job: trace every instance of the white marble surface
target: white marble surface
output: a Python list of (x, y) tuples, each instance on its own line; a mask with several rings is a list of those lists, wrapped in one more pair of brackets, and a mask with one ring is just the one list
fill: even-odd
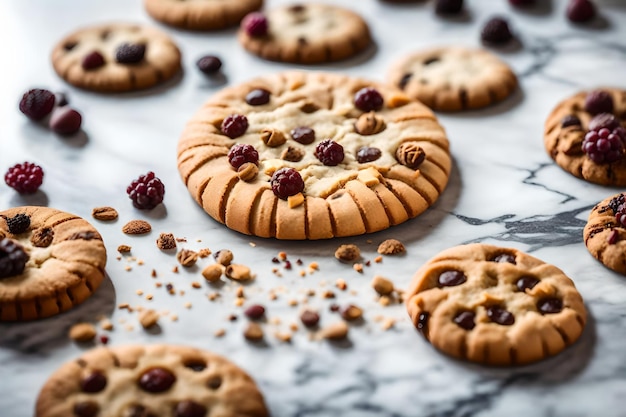
[[(282, 242), (249, 237), (230, 231), (210, 218), (194, 203), (178, 176), (174, 149), (183, 126), (200, 105), (222, 85), (199, 74), (193, 62), (205, 53), (216, 53), (224, 59), (224, 82), (229, 85), (292, 66), (261, 61), (238, 46), (232, 30), (203, 35), (164, 28), (182, 47), (185, 72), (181, 78), (165, 87), (136, 94), (102, 95), (81, 91), (64, 84), (53, 71), (48, 58), (55, 41), (78, 26), (114, 20), (153, 23), (137, 0), (4, 0), (0, 2), (0, 48), (3, 52), (0, 86), (0, 172), (25, 159), (40, 164), (45, 170), (44, 184), (35, 196), (21, 197), (3, 183), (0, 187), (0, 209), (27, 204), (44, 205), (73, 212), (91, 220), (91, 208), (109, 204), (120, 211), (120, 219), (110, 225), (93, 221), (103, 236), (109, 253), (108, 280), (86, 304), (56, 318), (24, 324), (0, 324), (0, 415), (10, 417), (31, 416), (37, 394), (46, 377), (61, 364), (89, 348), (69, 342), (66, 331), (74, 321), (96, 321), (99, 315), (110, 316), (117, 328), (109, 334), (111, 346), (129, 343), (185, 343), (222, 353), (250, 372), (259, 385), (274, 416), (460, 416), (624, 416), (622, 395), (626, 394), (626, 306), (626, 279), (608, 270), (589, 255), (582, 241), (582, 229), (591, 206), (619, 190), (588, 184), (569, 175), (554, 164), (543, 149), (542, 124), (555, 103), (577, 91), (607, 84), (626, 88), (626, 6), (624, 0), (598, 1), (602, 16), (592, 25), (574, 26), (564, 18), (565, 0), (537, 0), (543, 4), (527, 12), (514, 11), (505, 0), (467, 0), (465, 17), (447, 21), (434, 15), (432, 2), (395, 6), (376, 0), (338, 0), (333, 2), (358, 9), (369, 22), (378, 47), (354, 60), (316, 68), (383, 80), (390, 63), (407, 52), (435, 44), (479, 45), (479, 30), (487, 18), (498, 13), (508, 17), (521, 42), (518, 49), (498, 52), (519, 74), (522, 88), (506, 102), (482, 111), (440, 115), (449, 136), (455, 165), (448, 186), (438, 203), (423, 215), (400, 226), (373, 235), (321, 242)], [(375, 273), (389, 277), (400, 287), (406, 286), (416, 268), (443, 248), (469, 242), (486, 242), (523, 249), (563, 269), (576, 283), (591, 313), (588, 325), (580, 341), (559, 356), (529, 367), (494, 369), (454, 361), (434, 350), (412, 327), (402, 305), (379, 306), (369, 283)], [(244, 289), (249, 303), (265, 304), (270, 320), (280, 318), (281, 324), (265, 323), (266, 344), (250, 344), (241, 336), (246, 320), (233, 302), (236, 285), (227, 282), (220, 288), (191, 289), (191, 281), (202, 281), (198, 270), (211, 259), (200, 260), (199, 267), (174, 274), (175, 256), (160, 252), (153, 243), (160, 232), (171, 232), (188, 240), (178, 247), (233, 250), (236, 261), (250, 265), (258, 277)], [(272, 334), (297, 321), (299, 306), (289, 307), (289, 299), (303, 301), (305, 289), (331, 289), (338, 277), (348, 282), (349, 292), (336, 291), (335, 301), (309, 296), (308, 305), (321, 311), (323, 326), (340, 319), (328, 305), (354, 303), (366, 309), (363, 324), (350, 326), (349, 342), (336, 344), (313, 340), (300, 328), (289, 345), (278, 341)], [(16, 106), (22, 93), (33, 86), (68, 92), (71, 104), (82, 112), (84, 134), (64, 139), (23, 117)], [(390, 237), (401, 239), (409, 249), (403, 258), (386, 257), (381, 264), (374, 263), (361, 274), (334, 260), (333, 252), (340, 243), (357, 243), (371, 261), (379, 242)], [(165, 205), (149, 212), (134, 210), (124, 191), (129, 181), (151, 169), (166, 183)], [(145, 333), (138, 324), (136, 314), (115, 308), (123, 302), (178, 314), (178, 322), (163, 317), (158, 334)], [(300, 278), (297, 264), (280, 278), (272, 273), (272, 258), (283, 249), (292, 261), (319, 262), (320, 271)], [(120, 229), (130, 219), (149, 219), (154, 231), (147, 237), (127, 237)], [(118, 244), (129, 244), (145, 265), (116, 259)], [(185, 295), (169, 296), (155, 281), (185, 290)], [(398, 319), (394, 329), (382, 331), (380, 317)], [(277, 301), (268, 301), (268, 290), (282, 285)], [(155, 296), (150, 302), (134, 293), (140, 289)], [(211, 303), (206, 295), (215, 290), (223, 296)], [(220, 327), (228, 331), (222, 339), (212, 335)], [(231, 312), (240, 315), (236, 322), (226, 320)], [(267, 0), (268, 7), (288, 2)], [(150, 278), (151, 269), (158, 271), (158, 279)]]

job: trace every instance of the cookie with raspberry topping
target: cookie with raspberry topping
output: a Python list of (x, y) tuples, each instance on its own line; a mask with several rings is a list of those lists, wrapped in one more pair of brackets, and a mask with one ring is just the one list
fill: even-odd
[(587, 222), (583, 230), (583, 235), (585, 244), (591, 255), (607, 267), (623, 275), (626, 275), (626, 193), (618, 193), (607, 198), (595, 205), (589, 214)]

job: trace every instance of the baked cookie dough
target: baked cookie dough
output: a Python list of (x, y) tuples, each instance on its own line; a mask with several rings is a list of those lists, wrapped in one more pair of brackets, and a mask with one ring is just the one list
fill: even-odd
[(101, 236), (91, 224), (78, 216), (50, 208), (26, 206), (13, 208), (0, 212), (0, 321), (24, 321), (52, 316), (70, 309), (88, 299), (103, 281), (107, 255)]
[(246, 50), (265, 59), (284, 62), (310, 64), (338, 61), (351, 57), (364, 50), (373, 43), (369, 29), (363, 18), (353, 11), (329, 4), (310, 3), (276, 7), (262, 14), (258, 13), (243, 20), (237, 38)]
[(221, 417), (265, 417), (269, 415), (262, 395), (249, 375), (225, 358), (206, 351), (190, 347), (171, 345), (124, 345), (111, 348), (101, 347), (90, 350), (78, 358), (63, 365), (51, 375), (40, 391), (36, 404), (35, 417), (94, 417), (146, 416), (151, 417), (198, 417), (202, 416)]
[(171, 26), (192, 30), (215, 30), (237, 25), (245, 15), (262, 7), (264, 0), (182, 0), (144, 0), (144, 7), (150, 16), (161, 22)]
[(587, 223), (584, 228), (583, 233), (585, 244), (590, 253), (598, 260), (607, 267), (621, 274), (626, 275), (626, 193), (619, 193), (605, 199), (596, 205), (592, 210), (589, 215)]
[[(593, 125), (592, 121), (598, 114), (612, 114), (617, 122), (622, 128), (626, 128), (626, 90), (614, 88), (604, 88), (599, 90), (585, 91), (580, 92), (562, 101), (556, 106), (547, 119), (544, 132), (544, 141), (545, 149), (553, 160), (564, 170), (577, 177), (592, 183), (609, 186), (626, 186), (626, 157), (622, 146), (621, 155), (617, 160), (610, 162), (595, 162), (583, 149), (583, 142), (587, 133)], [(604, 105), (598, 101), (594, 104), (592, 100), (600, 96), (600, 101), (604, 101)], [(626, 134), (623, 134), (622, 142), (626, 141)]]
[(458, 111), (482, 108), (501, 101), (511, 95), (518, 86), (517, 77), (508, 65), (488, 50), (449, 46), (429, 49), (407, 55), (392, 65), (388, 77), (389, 82), (405, 91), (406, 95), (421, 101), (432, 109), (440, 111)]
[(138, 24), (111, 23), (80, 29), (62, 39), (54, 48), (52, 54), (52, 63), (57, 74), (67, 82), (77, 87), (100, 92), (116, 92), (140, 90), (162, 83), (170, 79), (181, 70), (181, 54), (173, 40), (166, 34), (156, 29)]
[(441, 351), (456, 358), (489, 365), (520, 365), (538, 361), (560, 352), (579, 338), (585, 325), (587, 314), (581, 297), (571, 280), (560, 269), (516, 249), (506, 248), (483, 244), (470, 244), (445, 249), (417, 270), (406, 294), (406, 305), (412, 321), (428, 341)]
[(262, 77), (223, 90), (210, 99), (185, 127), (178, 145), (178, 166), (181, 177), (193, 197), (212, 218), (243, 234), (282, 239), (321, 239), (375, 232), (403, 222), (420, 214), (435, 203), (447, 184), (451, 167), (448, 138), (431, 110), (392, 87), (366, 80), (326, 73), (293, 71)]

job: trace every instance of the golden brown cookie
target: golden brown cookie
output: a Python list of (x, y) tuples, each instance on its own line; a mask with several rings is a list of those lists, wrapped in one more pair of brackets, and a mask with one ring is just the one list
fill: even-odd
[[(622, 128), (626, 128), (626, 90), (614, 88), (603, 88), (598, 90), (580, 92), (575, 95), (564, 100), (557, 105), (546, 120), (544, 134), (544, 141), (545, 149), (561, 168), (577, 177), (596, 184), (612, 186), (626, 186), (626, 158), (623, 147), (617, 160), (611, 162), (601, 161), (596, 161), (583, 151), (583, 142), (588, 131), (599, 123), (591, 123), (596, 115), (606, 112), (613, 115), (616, 121)], [(604, 104), (597, 101), (589, 106), (588, 101), (593, 101), (592, 95), (596, 97), (604, 95)], [(626, 141), (626, 133), (624, 131), (622, 141)]]
[(537, 361), (560, 352), (579, 338), (586, 323), (586, 310), (581, 297), (571, 280), (560, 269), (516, 249), (506, 248), (483, 244), (468, 244), (447, 249), (432, 258), (417, 271), (406, 293), (406, 303), (409, 314), (415, 326), (436, 348), (453, 357), (489, 365), (520, 365)]
[(144, 0), (144, 6), (149, 15), (161, 22), (176, 27), (193, 30), (214, 30), (237, 25), (245, 15), (262, 7), (264, 0)]
[(269, 415), (262, 395), (249, 375), (228, 360), (210, 352), (191, 347), (170, 345), (128, 345), (111, 348), (102, 347), (90, 350), (78, 358), (63, 365), (51, 375), (41, 390), (37, 399), (35, 417), (99, 416), (104, 417), (138, 416), (155, 417), (181, 417), (202, 416), (223, 417), (265, 417)]
[(75, 215), (50, 208), (25, 206), (13, 208), (0, 212), (0, 321), (23, 321), (48, 317), (70, 309), (86, 300), (99, 286), (103, 279), (107, 255), (101, 236), (95, 228), (85, 220)]
[(111, 23), (79, 29), (61, 40), (55, 47), (52, 53), (52, 63), (57, 74), (69, 83), (78, 87), (99, 92), (113, 92), (132, 91), (147, 88), (169, 80), (181, 70), (181, 57), (178, 47), (168, 35), (154, 28), (137, 24)]
[[(223, 90), (208, 101), (186, 126), (178, 145), (178, 166), (180, 174), (194, 199), (215, 219), (232, 229), (246, 234), (283, 239), (320, 239), (374, 232), (399, 224), (422, 213), (436, 201), (446, 186), (451, 168), (451, 161), (446, 134), (431, 111), (421, 103), (411, 100), (395, 88), (371, 81), (333, 74), (295, 71), (263, 77)], [(242, 175), (249, 165), (255, 166), (255, 176)], [(299, 152), (288, 152), (291, 147)]]
[(626, 275), (626, 193), (618, 193), (602, 201), (595, 206), (590, 213), (586, 224), (583, 233), (585, 244), (590, 253), (598, 260), (607, 267), (621, 274)]
[(339, 61), (355, 55), (372, 44), (369, 28), (363, 18), (353, 11), (329, 4), (310, 3), (276, 7), (264, 13), (254, 13), (243, 19), (237, 37), (246, 50), (268, 60), (307, 64)]
[(516, 76), (508, 65), (495, 55), (487, 50), (450, 46), (424, 50), (405, 56), (394, 64), (390, 70), (388, 77), (390, 83), (399, 87), (409, 96), (421, 101), (434, 110), (447, 111), (458, 111), (485, 107), (503, 100), (514, 92), (518, 84)]

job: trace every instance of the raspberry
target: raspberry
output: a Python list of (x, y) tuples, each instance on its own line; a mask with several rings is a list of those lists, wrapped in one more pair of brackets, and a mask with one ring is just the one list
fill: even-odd
[(330, 139), (325, 139), (319, 143), (316, 147), (314, 154), (324, 165), (329, 166), (335, 166), (342, 162), (344, 158), (344, 151), (342, 146), (338, 143)]
[(360, 148), (357, 152), (357, 161), (360, 163), (365, 163), (374, 161), (380, 158), (382, 154), (381, 149), (374, 147), (369, 147), (365, 146)]
[(17, 241), (7, 238), (0, 239), (0, 278), (5, 278), (18, 275), (23, 272), (27, 262), (29, 260), (29, 256), (21, 245)]
[(29, 162), (25, 162), (22, 164), (18, 164), (10, 168), (5, 175), (5, 180), (6, 184), (15, 189), (19, 194), (30, 194), (35, 193), (42, 184), (44, 173), (41, 167), (35, 164)]
[(248, 35), (252, 37), (262, 37), (267, 35), (268, 29), (268, 22), (267, 18), (263, 13), (259, 12), (252, 12), (245, 16), (242, 21), (241, 25)]
[(510, 30), (508, 22), (506, 19), (499, 17), (493, 17), (485, 24), (481, 32), (481, 37), (482, 41), (489, 44), (500, 45), (507, 43), (513, 39), (513, 36)]
[(463, 7), (463, 0), (437, 0), (435, 8), (436, 13), (441, 14), (456, 14), (460, 13)]
[(593, 115), (596, 115), (602, 113), (612, 113), (614, 108), (613, 98), (611, 94), (605, 91), (601, 90), (596, 90), (589, 93), (586, 97), (584, 105), (586, 111)]
[(586, 134), (582, 144), (582, 149), (592, 161), (599, 164), (616, 162), (622, 159), (624, 154), (624, 143), (626, 140), (626, 131), (620, 127), (611, 131), (605, 127), (598, 130), (591, 130)]
[(206, 74), (212, 74), (216, 73), (221, 69), (222, 65), (222, 61), (218, 57), (211, 55), (207, 55), (202, 57), (196, 62), (196, 66), (197, 66), (199, 70)]
[(246, 95), (246, 102), (250, 105), (254, 106), (263, 105), (268, 103), (270, 99), (270, 92), (264, 89), (255, 89), (251, 91)]
[(301, 126), (294, 129), (290, 132), (292, 139), (299, 143), (304, 144), (312, 144), (315, 140), (315, 130), (305, 126)]
[(238, 170), (241, 165), (248, 162), (258, 165), (259, 155), (256, 149), (252, 145), (246, 144), (237, 144), (230, 148), (228, 154), (228, 158), (229, 162), (235, 170)]
[(132, 181), (130, 185), (127, 188), (127, 193), (133, 202), (133, 206), (139, 209), (151, 209), (155, 207), (164, 200), (165, 187), (159, 178), (155, 177), (154, 173), (150, 171), (146, 175), (140, 175), (138, 179)]
[(51, 91), (44, 89), (32, 89), (24, 93), (19, 104), (20, 111), (32, 120), (41, 120), (51, 112), (55, 103), (55, 96)]
[(369, 87), (365, 87), (356, 92), (354, 99), (354, 103), (357, 108), (365, 112), (374, 111), (380, 110), (382, 108), (384, 101), (382, 96), (376, 89)]
[(620, 127), (621, 125), (620, 121), (611, 113), (600, 113), (591, 120), (589, 124), (589, 130), (595, 130), (597, 131), (603, 128), (606, 128), (610, 130), (613, 130)]
[(30, 226), (31, 223), (30, 216), (20, 213), (13, 217), (9, 217), (5, 218), (10, 233), (15, 235), (26, 232)]
[(129, 64), (134, 64), (139, 62), (143, 60), (145, 55), (146, 49), (146, 44), (122, 43), (116, 50), (116, 60), (118, 63)]
[(285, 167), (275, 171), (271, 178), (270, 182), (272, 190), (276, 196), (284, 200), (303, 191), (304, 187), (304, 182), (299, 172), (292, 168)]
[(246, 131), (249, 125), (246, 116), (238, 114), (233, 114), (226, 117), (223, 121), (221, 125), (221, 131), (227, 136), (232, 139), (242, 136)]
[(50, 120), (49, 125), (54, 132), (64, 135), (70, 135), (79, 131), (82, 123), (82, 117), (79, 112), (67, 106), (66, 106), (55, 109)]
[(84, 70), (92, 70), (101, 67), (105, 64), (105, 60), (102, 54), (97, 51), (93, 51), (84, 57), (81, 64)]
[(577, 116), (573, 115), (567, 115), (562, 119), (561, 123), (561, 127), (563, 128), (571, 126), (581, 126), (581, 122), (579, 118)]
[(588, 21), (594, 18), (596, 14), (596, 10), (594, 5), (591, 1), (587, 0), (571, 0), (567, 7), (566, 14), (569, 20), (573, 22), (580, 23)]

